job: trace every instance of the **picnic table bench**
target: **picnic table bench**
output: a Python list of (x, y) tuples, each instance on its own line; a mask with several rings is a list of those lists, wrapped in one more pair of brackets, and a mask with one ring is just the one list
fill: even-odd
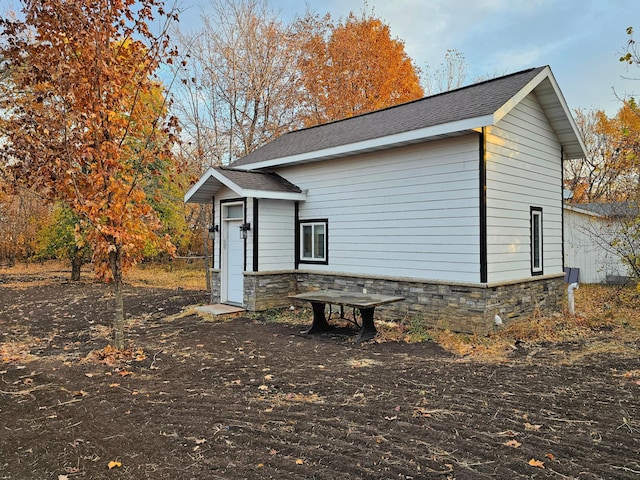
[(404, 297), (378, 294), (373, 294), (327, 290), (319, 290), (306, 292), (290, 296), (289, 298), (307, 301), (311, 302), (313, 313), (313, 321), (311, 327), (305, 332), (310, 334), (329, 331), (332, 327), (329, 324), (325, 315), (325, 307), (327, 304), (332, 305), (338, 305), (342, 308), (346, 306), (359, 309), (362, 322), (361, 329), (356, 341), (360, 342), (372, 339), (376, 335), (377, 331), (373, 320), (375, 307), (386, 304), (404, 300)]

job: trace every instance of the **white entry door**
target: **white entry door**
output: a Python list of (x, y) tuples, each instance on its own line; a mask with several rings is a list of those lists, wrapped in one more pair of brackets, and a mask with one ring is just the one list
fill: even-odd
[(240, 205), (231, 205), (226, 207), (226, 216), (224, 224), (224, 231), (223, 253), (224, 257), (223, 270), (223, 281), (226, 281), (222, 292), (226, 291), (226, 299), (222, 298), (224, 302), (239, 305), (243, 305), (244, 281), (244, 241), (240, 236), (240, 226), (243, 221), (242, 213), (244, 208)]

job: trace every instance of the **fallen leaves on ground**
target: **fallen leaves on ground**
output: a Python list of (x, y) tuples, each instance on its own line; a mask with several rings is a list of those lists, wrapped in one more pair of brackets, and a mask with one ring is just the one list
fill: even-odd
[(143, 350), (144, 349), (125, 349), (121, 350), (117, 349), (111, 345), (108, 345), (102, 349), (92, 351), (83, 359), (83, 363), (95, 363), (110, 366), (114, 366), (122, 362), (130, 362), (135, 361), (140, 362), (147, 358)]
[(527, 463), (531, 466), (544, 469), (544, 462), (533, 458)]
[(525, 422), (524, 425), (526, 430), (534, 431), (538, 431), (541, 429), (542, 425), (538, 424), (532, 424), (528, 422)]
[(383, 363), (377, 360), (365, 358), (361, 358), (363, 359), (352, 359), (347, 362), (352, 368), (361, 368), (370, 367), (380, 365)]

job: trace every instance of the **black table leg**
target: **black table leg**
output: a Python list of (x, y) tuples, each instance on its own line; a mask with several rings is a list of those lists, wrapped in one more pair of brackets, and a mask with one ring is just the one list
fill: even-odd
[(325, 303), (311, 302), (313, 311), (313, 321), (311, 327), (304, 333), (314, 333), (325, 332), (331, 330), (331, 327), (328, 323), (325, 316)]
[(360, 308), (360, 312), (362, 320), (362, 327), (358, 336), (355, 342), (361, 342), (370, 340), (374, 338), (377, 333), (377, 331), (373, 321), (374, 315), (374, 308)]

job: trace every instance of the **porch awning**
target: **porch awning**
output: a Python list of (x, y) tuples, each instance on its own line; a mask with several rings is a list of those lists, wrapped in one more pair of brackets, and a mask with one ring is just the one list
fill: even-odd
[(227, 187), (241, 197), (302, 201), (306, 200), (306, 193), (276, 173), (240, 170), (231, 168), (219, 167), (211, 167), (189, 191), (184, 196), (185, 203), (193, 203), (204, 204), (211, 203), (212, 199), (222, 187)]

